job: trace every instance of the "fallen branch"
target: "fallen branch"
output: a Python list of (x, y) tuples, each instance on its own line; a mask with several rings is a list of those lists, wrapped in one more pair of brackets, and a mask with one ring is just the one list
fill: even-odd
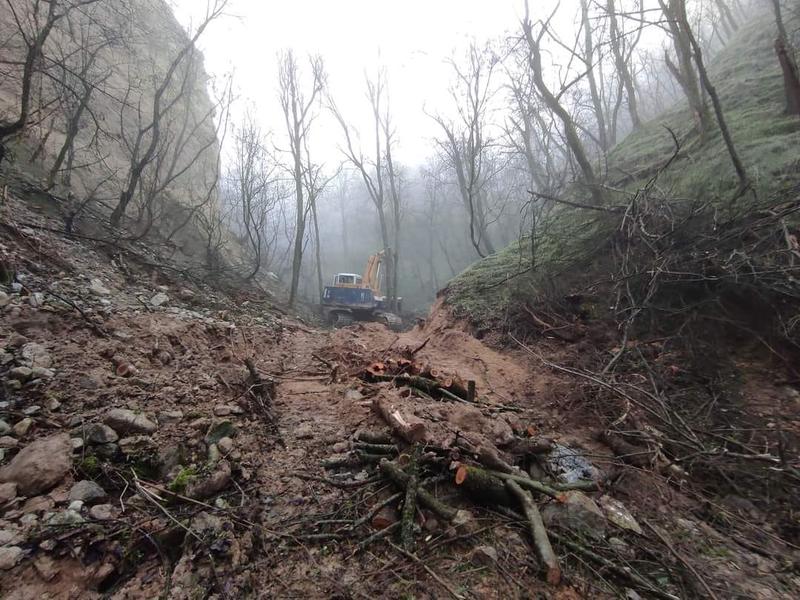
[(416, 511), (416, 504), (419, 481), (419, 464), (420, 446), (416, 445), (413, 452), (409, 466), (402, 514), (401, 517), (401, 529), (400, 538), (402, 547), (407, 551), (412, 551), (414, 546), (414, 522)]
[(522, 489), (514, 480), (507, 480), (504, 485), (518, 500), (526, 516), (530, 532), (539, 557), (547, 569), (547, 582), (552, 585), (559, 585), (561, 578), (561, 570), (556, 556), (551, 545), (539, 511), (529, 492)]

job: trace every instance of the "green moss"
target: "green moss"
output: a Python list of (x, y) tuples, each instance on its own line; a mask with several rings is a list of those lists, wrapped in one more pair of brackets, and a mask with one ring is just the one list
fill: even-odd
[(77, 464), (75, 469), (89, 478), (93, 478), (101, 472), (101, 467), (99, 459), (95, 455), (84, 456)]
[[(457, 318), (468, 318), (479, 329), (495, 326), (506, 318), (508, 312), (541, 294), (569, 290), (568, 283), (591, 271), (594, 275), (603, 274), (611, 236), (618, 218), (613, 214), (557, 206), (540, 222), (535, 241), (535, 261), (531, 256), (531, 241), (526, 238), (474, 264), (451, 281), (445, 290), (445, 299)], [(773, 51), (774, 21), (769, 11), (765, 11), (751, 20), (709, 64), (709, 71), (720, 97), (726, 119), (737, 149), (762, 204), (769, 205), (781, 201), (781, 196), (800, 183), (800, 118), (784, 116), (784, 94), (780, 68)], [(674, 152), (673, 139), (665, 127), (674, 131), (681, 144), (681, 152), (669, 169), (659, 174), (658, 189), (677, 202), (698, 200), (716, 205), (721, 219), (745, 204), (752, 205), (753, 197), (749, 194), (732, 203), (738, 181), (709, 103), (710, 129), (702, 140), (696, 131), (688, 107), (683, 103), (641, 126), (618, 144), (609, 154), (607, 176), (611, 187), (629, 193), (639, 190), (667, 161)], [(587, 203), (584, 191), (576, 186), (564, 195), (580, 203)], [(608, 204), (623, 204), (627, 199), (619, 193), (608, 192)], [(594, 317), (603, 313), (604, 306), (591, 306)]]
[(184, 467), (175, 477), (172, 482), (169, 483), (168, 488), (171, 491), (175, 493), (182, 494), (186, 488), (197, 476), (197, 471), (195, 467), (191, 466), (189, 467)]

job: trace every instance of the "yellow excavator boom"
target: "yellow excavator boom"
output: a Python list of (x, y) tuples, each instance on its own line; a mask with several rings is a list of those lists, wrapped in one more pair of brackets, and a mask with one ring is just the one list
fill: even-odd
[(385, 252), (383, 250), (375, 254), (371, 255), (368, 259), (363, 276), (363, 285), (372, 289), (373, 293), (380, 296), (380, 283), (379, 278), (380, 272), (380, 268)]

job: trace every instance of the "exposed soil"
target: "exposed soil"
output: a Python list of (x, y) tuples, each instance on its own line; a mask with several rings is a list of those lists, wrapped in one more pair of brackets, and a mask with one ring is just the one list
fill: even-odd
[[(583, 546), (638, 571), (676, 597), (708, 597), (707, 584), (719, 598), (786, 598), (800, 596), (796, 544), (762, 507), (734, 494), (712, 502), (689, 487), (648, 469), (625, 466), (597, 437), (600, 418), (585, 396), (585, 382), (553, 370), (523, 351), (496, 351), (470, 335), (465, 325), (452, 321), (445, 306), (435, 305), (429, 321), (399, 335), (378, 324), (357, 324), (341, 330), (324, 330), (268, 310), (265, 304), (227, 296), (162, 269), (126, 263), (102, 246), (18, 224), (22, 222), (57, 228), (55, 224), (12, 201), (3, 210), (2, 261), (15, 269), (24, 287), (8, 296), (0, 326), (0, 344), (4, 349), (2, 417), (11, 427), (31, 417), (28, 431), (10, 433), (5, 445), (22, 447), (61, 430), (80, 438), (83, 424), (102, 421), (112, 407), (129, 409), (158, 425), (138, 449), (106, 457), (88, 439), (73, 455), (72, 469), (55, 488), (31, 498), (13, 497), (2, 509), (2, 545), (22, 550), (0, 575), (0, 595), (5, 598), (198, 598), (202, 597), (351, 598), (583, 598), (649, 595), (630, 581), (556, 542), (565, 578), (557, 588), (546, 584), (523, 523), (465, 499), (449, 480), (430, 484), (437, 497), (473, 513), (477, 526), (466, 535), (455, 533), (423, 509), (413, 561), (382, 539), (356, 553), (357, 545), (374, 532), (368, 523), (349, 536), (330, 536), (397, 491), (367, 467), (326, 472), (319, 462), (340, 452), (357, 429), (387, 429), (372, 407), (375, 396), (414, 408), (417, 417), (469, 430), (475, 412), (516, 436), (543, 436), (579, 451), (604, 473), (602, 490), (589, 495), (599, 502), (602, 495), (618, 499), (641, 525), (641, 535), (606, 522), (572, 536)], [(429, 340), (414, 358), (477, 383), (481, 410), (416, 398), (389, 383), (368, 383), (359, 377), (367, 365), (418, 347)], [(749, 401), (741, 410), (768, 421), (777, 402), (783, 415), (800, 415), (800, 396), (794, 388), (769, 380), (774, 371), (749, 365), (740, 372)], [(88, 504), (77, 509), (81, 522), (57, 523), (52, 518), (67, 511), (75, 481), (93, 479), (106, 490), (112, 518), (100, 521), (89, 515)], [(31, 380), (16, 391), (9, 375), (29, 343), (41, 344), (51, 362), (52, 376)], [(577, 364), (582, 350), (547, 338), (534, 348), (551, 362)], [(255, 395), (244, 359), (277, 385), (267, 398), (278, 432)], [(208, 481), (225, 463), (232, 474), (214, 494), (190, 497), (192, 481)], [(218, 441), (213, 458), (208, 430), (221, 420), (230, 420), (229, 447)], [(109, 293), (91, 292), (93, 279), (99, 279)], [(170, 298), (156, 307), (151, 299), (160, 291)], [(17, 448), (9, 447), (2, 462), (8, 465)], [(782, 427), (797, 428), (797, 419), (783, 419)], [(574, 532), (556, 525), (553, 530), (569, 538)]]

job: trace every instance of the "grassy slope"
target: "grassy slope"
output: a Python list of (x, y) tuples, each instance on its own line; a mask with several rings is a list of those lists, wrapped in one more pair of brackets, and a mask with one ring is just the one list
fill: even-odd
[[(783, 116), (783, 86), (778, 63), (773, 50), (774, 24), (769, 13), (764, 13), (742, 28), (728, 46), (711, 61), (709, 70), (720, 97), (737, 148), (761, 199), (767, 201), (800, 182), (800, 119)], [(445, 299), (458, 317), (467, 317), (479, 327), (489, 325), (504, 315), (512, 295), (536, 294), (543, 287), (588, 267), (604, 249), (612, 225), (599, 213), (570, 210), (557, 211), (538, 235), (536, 275), (515, 277), (512, 285), (503, 285), (507, 278), (530, 266), (530, 240), (524, 240), (474, 264), (450, 282), (445, 291)], [(686, 106), (682, 105), (646, 123), (612, 150), (609, 157), (609, 179), (628, 190), (636, 190), (673, 153), (673, 141), (663, 125), (670, 127), (681, 141), (681, 154), (669, 170), (659, 177), (659, 187), (675, 198), (702, 198), (726, 205), (736, 186), (735, 174), (719, 131), (715, 127), (701, 144)]]

